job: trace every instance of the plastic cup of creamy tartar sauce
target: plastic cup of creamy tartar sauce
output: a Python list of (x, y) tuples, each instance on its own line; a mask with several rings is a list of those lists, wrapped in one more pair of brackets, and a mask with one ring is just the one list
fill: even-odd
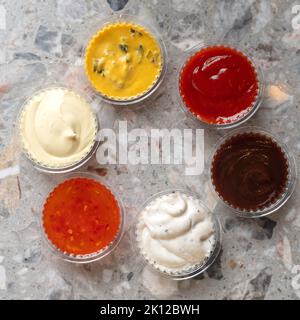
[(150, 197), (142, 206), (139, 211), (136, 224), (134, 230), (134, 234), (137, 252), (139, 252), (144, 262), (153, 269), (165, 276), (171, 279), (178, 280), (183, 280), (195, 277), (199, 275), (209, 268), (215, 261), (219, 254), (221, 249), (221, 229), (219, 221), (215, 214), (210, 211), (203, 203), (196, 194), (184, 190), (174, 189), (160, 192)]

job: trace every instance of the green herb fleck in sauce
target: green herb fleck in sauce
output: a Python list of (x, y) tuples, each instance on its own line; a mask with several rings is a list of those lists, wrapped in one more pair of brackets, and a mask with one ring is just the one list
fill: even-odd
[(128, 53), (128, 45), (124, 44), (119, 44), (119, 46), (120, 50), (124, 52), (124, 53)]
[(130, 28), (130, 31), (133, 36), (139, 35), (137, 36), (143, 36), (143, 33), (132, 28)]

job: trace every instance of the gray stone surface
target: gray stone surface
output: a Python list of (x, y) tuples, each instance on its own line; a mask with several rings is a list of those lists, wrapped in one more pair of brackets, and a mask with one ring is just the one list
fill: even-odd
[[(296, 265), (300, 264), (300, 206), (299, 183), (293, 196), (287, 204), (275, 214), (262, 220), (248, 221), (239, 219), (213, 199), (207, 191), (207, 172), (197, 177), (184, 176), (182, 166), (100, 166), (93, 160), (83, 169), (99, 175), (122, 196), (127, 212), (129, 228), (121, 243), (112, 255), (97, 263), (77, 266), (58, 260), (49, 253), (42, 241), (38, 222), (43, 199), (49, 190), (61, 178), (38, 173), (20, 153), (16, 133), (16, 121), (22, 101), (38, 88), (54, 81), (86, 89), (86, 80), (82, 72), (81, 57), (86, 41), (101, 19), (112, 14), (112, 9), (130, 13), (157, 27), (165, 37), (169, 55), (169, 66), (166, 79), (156, 98), (148, 101), (142, 109), (118, 109), (102, 104), (98, 97), (94, 96), (104, 126), (116, 126), (116, 119), (128, 120), (130, 128), (196, 128), (196, 124), (185, 117), (178, 107), (176, 77), (184, 50), (201, 41), (222, 41), (237, 45), (251, 55), (264, 72), (267, 89), (263, 104), (258, 112), (248, 124), (261, 126), (270, 130), (288, 144), (295, 154), (296, 162), (300, 165), (300, 112), (300, 32), (292, 28), (292, 7), (296, 1), (278, 0), (215, 0), (209, 1), (169, 0), (163, 1), (149, 0), (109, 1), (89, 0), (52, 0), (42, 1), (0, 0), (0, 17), (6, 19), (0, 23), (0, 106), (0, 289), (0, 299), (87, 299), (134, 298), (145, 299), (161, 297), (188, 299), (295, 299), (300, 297), (299, 287), (291, 285), (295, 275)], [(199, 193), (219, 214), (223, 228), (223, 250), (216, 264), (203, 275), (195, 279), (177, 283), (161, 277), (147, 268), (133, 250), (131, 242), (130, 226), (134, 221), (138, 208), (149, 195), (170, 187), (182, 187)], [(224, 132), (205, 130), (205, 155), (209, 155), (211, 147)]]

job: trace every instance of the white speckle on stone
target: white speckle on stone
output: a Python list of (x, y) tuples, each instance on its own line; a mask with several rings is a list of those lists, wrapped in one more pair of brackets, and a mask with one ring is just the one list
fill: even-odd
[(4, 6), (5, 5), (0, 5), (0, 30), (6, 30), (6, 10)]
[(4, 64), (6, 59), (5, 53), (6, 52), (2, 51), (0, 53), (0, 64)]
[(113, 271), (108, 269), (104, 269), (102, 273), (102, 278), (103, 282), (108, 283), (112, 280), (113, 272)]
[(141, 183), (140, 179), (139, 179), (136, 177), (132, 177), (132, 183), (135, 185), (140, 185)]
[(19, 174), (20, 170), (19, 164), (15, 166), (10, 167), (0, 170), (0, 179), (3, 179), (10, 176), (17, 175)]
[(283, 43), (287, 46), (286, 47), (299, 49), (300, 47), (300, 30), (295, 30), (294, 32), (290, 33), (284, 35), (282, 39)]
[(124, 115), (124, 120), (129, 121), (127, 122), (135, 123), (137, 118), (137, 116), (135, 112), (131, 110), (126, 110), (125, 112), (124, 110), (123, 117)]
[(292, 223), (294, 223), (292, 224), (298, 228), (300, 228), (300, 214), (298, 210), (297, 213), (296, 217)]
[(129, 290), (130, 290), (131, 287), (128, 281), (124, 281), (122, 282), (113, 288), (113, 294), (116, 295), (124, 295), (125, 292)]
[(262, 1), (257, 4), (258, 7), (254, 22), (252, 26), (252, 29), (253, 33), (256, 33), (263, 29), (271, 20), (273, 16), (272, 7), (272, 5), (274, 5), (272, 1), (266, 1), (268, 2)]
[[(289, 144), (289, 143), (291, 139), (290, 137), (286, 137), (283, 139), (283, 143), (288, 144)], [(286, 126), (286, 130), (291, 130), (293, 129), (288, 127), (290, 126), (288, 125)]]
[(128, 281), (124, 281), (119, 285), (125, 290), (130, 290), (131, 287)]
[(264, 256), (268, 257), (272, 257), (276, 256), (276, 249), (273, 245), (272, 247), (266, 248), (264, 250)]
[(114, 295), (121, 295), (122, 293), (122, 289), (119, 285), (117, 286), (112, 289), (113, 296)]
[(18, 254), (16, 255), (12, 258), (15, 262), (20, 263), (22, 262), (23, 258), (21, 254)]
[(190, 288), (191, 286), (191, 281), (189, 280), (183, 280), (185, 281), (180, 281), (179, 286), (180, 289), (182, 290), (186, 290)]
[(120, 271), (121, 269), (122, 273), (126, 273), (125, 274), (129, 272), (130, 270), (128, 268), (128, 266), (127, 266), (123, 264), (122, 266), (121, 264)]
[(185, 39), (179, 42), (174, 42), (174, 41), (172, 42), (174, 46), (175, 45), (178, 48), (184, 51), (185, 50), (187, 50), (192, 47), (199, 44), (199, 39), (187, 38), (189, 39)]
[(60, 273), (55, 269), (48, 269), (41, 273), (40, 277), (37, 282), (40, 285), (47, 283), (47, 295), (48, 293), (47, 299), (54, 300), (67, 300), (72, 298), (73, 296), (73, 287), (71, 283), (66, 281)]
[(285, 267), (289, 270), (291, 269), (293, 264), (292, 260), (292, 256), (290, 243), (289, 239), (285, 236), (284, 236), (281, 241), (278, 242), (276, 247), (278, 256), (279, 256), (283, 263)]
[(283, 226), (282, 229), (284, 233), (288, 234), (288, 228), (285, 226)]
[(75, 61), (74, 65), (80, 67), (78, 66), (83, 66), (84, 62), (83, 58), (77, 58)]
[(212, 211), (214, 210), (218, 202), (218, 198), (214, 195), (210, 187), (209, 183), (208, 181), (205, 185), (205, 191), (204, 189), (205, 194), (206, 204), (208, 208)]
[(226, 299), (233, 300), (239, 300), (243, 298), (246, 295), (248, 286), (249, 284), (249, 280), (241, 282), (240, 282), (237, 284), (232, 286), (232, 287), (229, 292), (226, 296)]
[(19, 231), (18, 234), (22, 241), (29, 242), (34, 242), (39, 240), (40, 238), (40, 233), (36, 223), (33, 222), (25, 228)]
[(75, 1), (69, 0), (58, 0), (57, 3), (57, 14), (60, 18), (65, 20), (69, 22), (74, 22), (81, 21), (80, 19), (86, 14), (87, 8), (87, 2), (85, 1), (79, 0)]
[(178, 284), (177, 282), (170, 279), (168, 279), (164, 277), (157, 272), (153, 271), (153, 270), (146, 266), (143, 271), (142, 274), (142, 279), (144, 287), (148, 289), (154, 296), (163, 298), (164, 297), (168, 297), (172, 295), (178, 291)]
[(285, 219), (288, 223), (289, 222), (293, 221), (295, 218), (297, 213), (295, 208), (293, 208), (286, 214)]
[(28, 268), (24, 267), (25, 268), (22, 268), (18, 271), (15, 273), (19, 276), (22, 276), (26, 274), (28, 272)]
[(288, 93), (286, 88), (280, 85), (269, 85), (267, 89), (267, 95), (268, 99), (266, 101), (265, 105), (267, 108), (274, 109), (274, 113), (276, 114), (283, 113), (288, 109), (288, 104), (285, 102), (293, 102), (293, 96)]
[(0, 266), (0, 290), (6, 290), (6, 269), (2, 266)]
[(168, 174), (167, 175), (168, 179), (171, 183), (175, 185), (176, 183), (178, 184), (180, 180), (181, 178), (182, 180), (182, 178), (181, 174), (177, 171), (171, 168), (171, 169), (168, 170)]
[(300, 228), (300, 211), (298, 209), (294, 208), (292, 208), (287, 214), (285, 217), (285, 219), (287, 222), (291, 222), (295, 227)]

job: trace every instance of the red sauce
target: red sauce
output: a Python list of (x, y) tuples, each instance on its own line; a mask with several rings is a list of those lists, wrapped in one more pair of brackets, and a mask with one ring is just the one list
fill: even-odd
[(44, 229), (49, 239), (58, 249), (69, 254), (82, 255), (96, 253), (111, 243), (117, 236), (120, 226), (120, 209), (117, 201), (111, 192), (103, 185), (91, 179), (83, 178), (75, 178), (66, 181), (59, 185), (52, 191), (45, 204), (43, 214), (43, 221)]
[(215, 46), (202, 49), (189, 59), (182, 69), (179, 84), (180, 93), (185, 104), (190, 111), (201, 120), (207, 123), (216, 124), (221, 124), (232, 123), (244, 117), (252, 108), (257, 96), (258, 90), (258, 81), (256, 72), (252, 64), (244, 54), (232, 48), (221, 46)]

